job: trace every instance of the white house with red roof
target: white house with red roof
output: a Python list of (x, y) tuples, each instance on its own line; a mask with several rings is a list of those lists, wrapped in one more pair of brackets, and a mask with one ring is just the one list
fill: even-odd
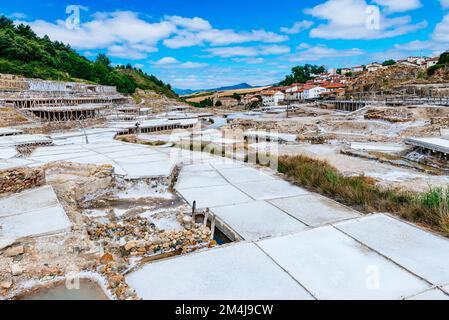
[(435, 58), (431, 58), (427, 59), (426, 63), (426, 67), (429, 68), (437, 64), (438, 64), (439, 58), (440, 57), (433, 57)]

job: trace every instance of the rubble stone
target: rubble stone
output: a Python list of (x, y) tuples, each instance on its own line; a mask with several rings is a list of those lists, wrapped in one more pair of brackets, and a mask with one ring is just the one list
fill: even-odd
[(13, 264), (11, 267), (11, 272), (13, 276), (18, 276), (22, 274), (23, 273), (23, 269), (18, 265), (17, 264)]
[(100, 259), (100, 263), (105, 264), (106, 264), (114, 260), (114, 258), (111, 253), (105, 253)]
[(16, 246), (8, 249), (4, 252), (4, 256), (9, 257), (14, 257), (20, 255), (24, 253), (24, 248), (21, 244), (20, 246)]
[(3, 289), (9, 289), (11, 288), (13, 283), (12, 282), (11, 280), (6, 280), (1, 282), (0, 283), (0, 288)]
[(18, 168), (0, 171), (0, 194), (11, 193), (17, 193), (29, 189), (41, 186), (45, 184), (45, 175), (44, 171), (40, 168), (28, 168), (24, 167), (22, 168)]

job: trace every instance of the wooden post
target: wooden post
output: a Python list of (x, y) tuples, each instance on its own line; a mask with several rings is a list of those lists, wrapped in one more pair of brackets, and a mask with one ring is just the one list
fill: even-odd
[(216, 219), (215, 215), (212, 216), (211, 229), (211, 239), (214, 239), (215, 231), (216, 223)]

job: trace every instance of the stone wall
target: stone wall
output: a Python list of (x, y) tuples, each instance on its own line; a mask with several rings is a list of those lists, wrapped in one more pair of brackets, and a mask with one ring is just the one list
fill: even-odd
[(431, 124), (434, 125), (438, 125), (442, 126), (449, 127), (449, 117), (439, 117), (437, 118), (432, 118), (431, 120)]
[(0, 171), (0, 194), (11, 193), (15, 193), (23, 191), (29, 189), (41, 186), (45, 184), (45, 170), (38, 168), (13, 168), (15, 169), (4, 170)]
[(14, 75), (4, 74), (0, 74), (0, 90), (11, 90), (15, 91), (18, 90), (26, 90), (28, 89), (28, 85), (24, 78), (19, 77)]

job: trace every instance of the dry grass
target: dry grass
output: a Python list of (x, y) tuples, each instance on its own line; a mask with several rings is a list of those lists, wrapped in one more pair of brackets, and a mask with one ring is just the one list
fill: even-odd
[(325, 162), (302, 156), (284, 156), (279, 158), (279, 172), (283, 173), (292, 178), (295, 183), (310, 190), (334, 199), (344, 204), (366, 213), (379, 212), (389, 212), (412, 222), (423, 224), (437, 231), (449, 236), (449, 193), (447, 189), (429, 187), (429, 191), (424, 194), (419, 194), (395, 190), (384, 189), (377, 186), (374, 180), (363, 176), (348, 177), (343, 175), (336, 169)]
[[(271, 87), (259, 87), (257, 88), (239, 89), (223, 91), (218, 92), (218, 96), (220, 97), (231, 96), (235, 93), (243, 95), (246, 94), (250, 94), (257, 93)], [(200, 92), (201, 93), (197, 93), (190, 95), (186, 96), (182, 96), (189, 102), (194, 102), (198, 103), (209, 98), (213, 98), (215, 94), (204, 95), (204, 94)]]
[[(299, 155), (301, 156), (281, 156), (278, 160), (278, 171), (284, 174), (300, 186), (333, 199), (364, 213), (383, 212), (392, 213), (412, 222), (420, 224), (443, 234), (449, 237), (449, 188), (437, 188), (429, 186), (429, 191), (422, 194), (382, 188), (376, 185), (376, 180), (363, 176), (345, 176), (326, 162)], [(193, 151), (199, 151), (225, 157), (231, 157), (223, 146), (191, 141), (175, 146)], [(252, 155), (251, 159), (256, 159), (256, 164), (265, 165), (259, 162), (259, 156)], [(245, 159), (246, 163), (249, 157), (248, 149), (244, 144), (243, 149), (247, 154)], [(263, 158), (267, 158), (270, 154), (262, 154)]]

